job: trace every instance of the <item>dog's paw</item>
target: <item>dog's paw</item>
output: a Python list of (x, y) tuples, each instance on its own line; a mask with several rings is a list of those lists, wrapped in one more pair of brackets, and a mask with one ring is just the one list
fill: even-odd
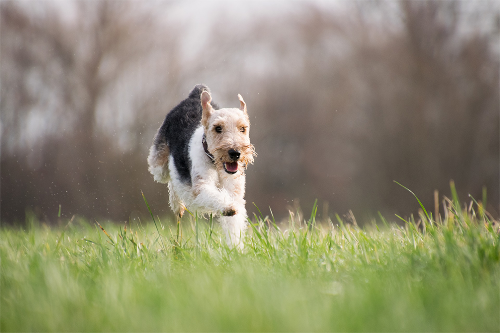
[(222, 213), (223, 216), (234, 216), (236, 214), (236, 210), (232, 207), (228, 207), (230, 208), (226, 208)]

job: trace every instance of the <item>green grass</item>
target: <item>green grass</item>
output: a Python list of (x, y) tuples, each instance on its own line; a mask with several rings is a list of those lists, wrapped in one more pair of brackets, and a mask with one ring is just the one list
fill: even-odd
[(479, 203), (465, 209), (450, 201), (446, 216), (437, 221), (423, 213), (417, 221), (405, 221), (403, 227), (380, 220), (381, 224), (359, 228), (353, 221), (315, 222), (315, 210), (306, 222), (293, 216), (278, 231), (272, 218), (254, 218), (242, 251), (232, 250), (221, 243), (220, 229), (206, 220), (184, 219), (182, 237), (177, 238), (175, 224), (155, 221), (122, 225), (102, 223), (106, 233), (93, 223), (75, 219), (58, 228), (50, 228), (33, 220), (26, 230), (4, 227), (0, 228), (1, 274), (1, 331), (500, 331), (500, 268), (499, 225), (486, 215)]

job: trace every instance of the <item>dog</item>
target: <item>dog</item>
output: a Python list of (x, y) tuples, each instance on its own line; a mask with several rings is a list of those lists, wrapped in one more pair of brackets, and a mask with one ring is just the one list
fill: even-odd
[(243, 248), (242, 238), (247, 226), (247, 215), (245, 205), (245, 171), (248, 165), (253, 163), (256, 153), (249, 137), (250, 124), (246, 103), (238, 93), (240, 108), (221, 108), (212, 101), (210, 90), (206, 85), (201, 84), (194, 87), (188, 97), (170, 111), (155, 136), (148, 157), (149, 170), (155, 181), (168, 184), (170, 207), (180, 219), (186, 210), (203, 215), (210, 214), (218, 217), (228, 245)]

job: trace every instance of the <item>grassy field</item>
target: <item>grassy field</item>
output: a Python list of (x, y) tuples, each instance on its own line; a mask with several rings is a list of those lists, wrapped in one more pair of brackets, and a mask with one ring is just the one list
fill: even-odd
[(314, 208), (310, 218), (300, 219), (292, 215), (288, 223), (275, 227), (272, 218), (254, 217), (242, 251), (231, 250), (221, 243), (220, 228), (208, 220), (183, 219), (182, 239), (177, 237), (175, 225), (158, 219), (126, 224), (101, 223), (105, 232), (94, 223), (76, 218), (57, 228), (50, 228), (33, 220), (25, 230), (4, 227), (0, 228), (1, 278), (1, 331), (477, 331), (500, 331), (500, 266), (499, 225), (484, 212), (480, 204), (460, 208), (456, 201), (449, 201), (446, 215), (436, 221), (423, 210), (420, 217), (397, 225), (377, 217), (378, 224), (359, 228), (354, 219), (316, 222)]

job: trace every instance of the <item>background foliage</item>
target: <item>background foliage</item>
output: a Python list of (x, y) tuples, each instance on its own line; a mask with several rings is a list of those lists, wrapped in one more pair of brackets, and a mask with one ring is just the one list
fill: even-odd
[(427, 206), (432, 206), (434, 189), (446, 194), (449, 179), (454, 179), (462, 193), (480, 197), (484, 186), (488, 187), (489, 211), (498, 215), (499, 189), (499, 2), (417, 1), (336, 2), (329, 5), (313, 2), (232, 4), (227, 2), (193, 3), (117, 1), (31, 2), (4, 1), (0, 3), (1, 55), (1, 222), (24, 222), (26, 209), (43, 220), (54, 222), (61, 206), (62, 217), (80, 216), (126, 220), (146, 213), (140, 194), (141, 189), (161, 214), (168, 214), (166, 187), (155, 183), (147, 171), (146, 158), (154, 133), (168, 111), (187, 95), (193, 85), (203, 82), (212, 88), (214, 99), (224, 106), (237, 106), (236, 93), (241, 93), (247, 102), (252, 122), (252, 139), (259, 155), (248, 173), (247, 202), (271, 208), (281, 218), (301, 204), (309, 208), (316, 197), (320, 203), (319, 215), (343, 214), (351, 208), (360, 219), (377, 211), (402, 214), (415, 210), (414, 199), (392, 183), (395, 179), (415, 191)]

